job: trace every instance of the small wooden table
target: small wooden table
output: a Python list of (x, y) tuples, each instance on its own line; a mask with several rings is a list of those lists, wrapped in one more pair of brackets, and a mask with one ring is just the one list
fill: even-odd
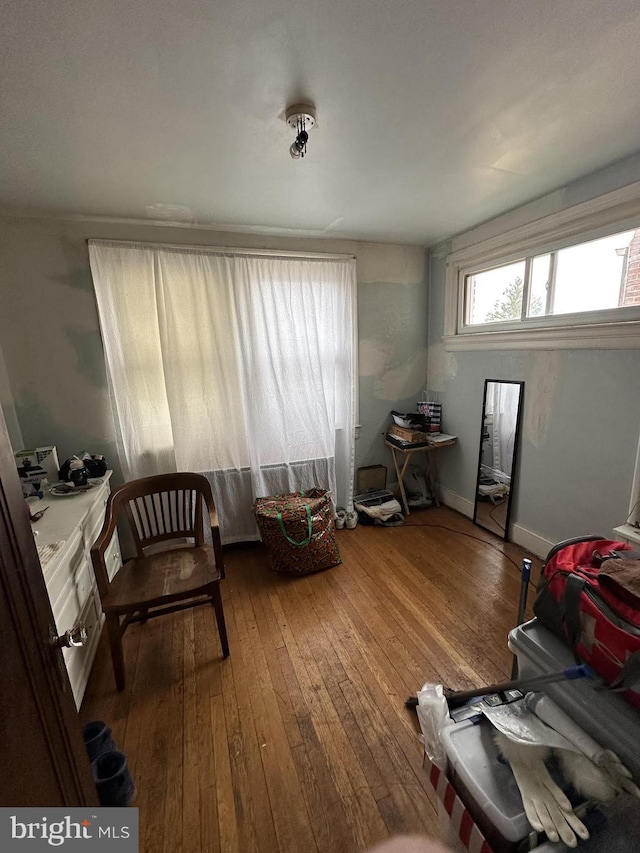
[[(385, 443), (391, 450), (395, 469), (398, 479), (399, 488), (405, 513), (408, 517), (410, 512), (403, 481), (404, 475), (413, 455), (422, 451), (426, 454), (425, 475), (426, 483), (434, 503), (439, 507), (437, 472), (435, 462), (432, 457), (432, 451), (457, 444), (457, 437), (450, 440), (427, 444), (420, 444), (414, 447), (409, 444), (403, 447), (397, 445), (385, 438)], [(398, 459), (398, 454), (403, 454), (405, 458), (401, 468)]]

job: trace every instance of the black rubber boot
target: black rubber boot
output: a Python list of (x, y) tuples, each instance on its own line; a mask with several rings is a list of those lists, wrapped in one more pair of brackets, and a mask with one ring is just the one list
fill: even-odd
[(128, 767), (126, 757), (123, 753), (116, 751), (102, 753), (92, 764), (92, 770), (101, 806), (125, 806), (131, 803), (135, 796), (135, 786)]
[(102, 721), (92, 721), (87, 723), (83, 727), (83, 735), (89, 758), (92, 762), (105, 752), (116, 751), (117, 747), (111, 737), (111, 729)]

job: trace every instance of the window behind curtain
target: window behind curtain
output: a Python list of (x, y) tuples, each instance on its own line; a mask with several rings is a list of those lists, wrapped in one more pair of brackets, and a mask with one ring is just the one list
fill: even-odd
[(356, 409), (356, 359), (355, 260), (342, 258), (283, 258), (91, 241), (89, 248), (123, 469), (129, 478), (172, 470), (199, 470), (210, 476), (221, 515), (224, 541), (257, 538), (250, 507), (256, 496), (320, 485), (331, 490), (337, 503), (349, 506), (352, 496), (353, 445)]

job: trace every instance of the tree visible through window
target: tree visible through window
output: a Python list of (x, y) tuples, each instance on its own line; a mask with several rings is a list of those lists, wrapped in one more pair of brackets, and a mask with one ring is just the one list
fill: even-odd
[[(502, 298), (496, 301), (491, 311), (486, 314), (485, 321), (488, 322), (511, 320), (518, 320), (521, 316), (524, 288), (523, 280), (520, 276), (516, 276), (515, 280), (507, 286), (503, 294)], [(531, 300), (530, 314), (534, 315), (538, 315), (542, 313), (542, 301), (537, 295)]]

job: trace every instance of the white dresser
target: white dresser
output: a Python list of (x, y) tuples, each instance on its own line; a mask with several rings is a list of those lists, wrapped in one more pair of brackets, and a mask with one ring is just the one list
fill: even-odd
[[(78, 623), (84, 623), (89, 637), (84, 646), (62, 649), (76, 705), (80, 707), (97, 647), (103, 621), (102, 613), (89, 551), (102, 528), (105, 506), (110, 490), (109, 480), (112, 472), (108, 471), (101, 482), (88, 491), (77, 495), (63, 496), (48, 495), (30, 507), (32, 515), (45, 507), (49, 507), (40, 520), (32, 524), (36, 543), (54, 616), (58, 635), (62, 635)], [(114, 535), (106, 555), (110, 578), (122, 564), (118, 537)]]

